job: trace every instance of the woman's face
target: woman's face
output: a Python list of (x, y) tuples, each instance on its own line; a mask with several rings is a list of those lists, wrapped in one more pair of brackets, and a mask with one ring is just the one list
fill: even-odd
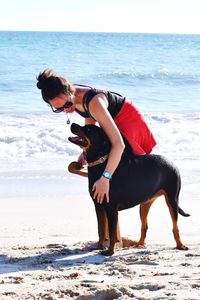
[(61, 112), (72, 113), (75, 109), (75, 97), (72, 95), (68, 95), (61, 93), (63, 94), (60, 94), (56, 97), (50, 100), (49, 99), (49, 104), (51, 105), (53, 112), (57, 112), (55, 113)]

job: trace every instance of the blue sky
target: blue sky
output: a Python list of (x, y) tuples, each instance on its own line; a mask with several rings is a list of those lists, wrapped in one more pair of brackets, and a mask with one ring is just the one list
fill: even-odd
[(143, 32), (152, 33), (156, 32), (161, 33), (195, 33), (200, 34), (200, 0), (36, 0), (32, 1), (26, 0), (0, 0), (0, 30), (19, 30), (54, 31), (97, 31), (104, 32), (108, 31), (115, 32)]

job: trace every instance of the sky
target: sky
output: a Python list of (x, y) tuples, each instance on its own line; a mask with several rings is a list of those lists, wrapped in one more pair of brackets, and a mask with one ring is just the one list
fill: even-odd
[(131, 32), (154, 33), (173, 33), (200, 34), (200, 0), (33, 0), (0, 0), (0, 30), (44, 31), (74, 31), (117, 32)]

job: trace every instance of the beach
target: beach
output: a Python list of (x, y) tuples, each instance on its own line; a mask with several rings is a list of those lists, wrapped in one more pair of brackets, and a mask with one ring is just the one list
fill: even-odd
[[(189, 251), (180, 251), (176, 249), (172, 233), (170, 214), (162, 197), (155, 202), (149, 214), (149, 227), (145, 247), (117, 249), (114, 255), (110, 257), (104, 257), (95, 248), (98, 237), (96, 217), (93, 203), (87, 191), (87, 179), (59, 170), (43, 172), (27, 170), (20, 175), (12, 173), (12, 181), (8, 173), (4, 175), (4, 188), (6, 184), (6, 177), (10, 184), (10, 190), (7, 190), (7, 196), (1, 197), (0, 201), (1, 205), (0, 220), (1, 227), (0, 242), (1, 246), (0, 265), (0, 299), (21, 299), (161, 299), (200, 299), (200, 272), (199, 231), (200, 227), (198, 193), (199, 184), (195, 183), (184, 187), (180, 199), (180, 206), (192, 216), (186, 218), (179, 216), (179, 228), (182, 242), (189, 247)], [(119, 213), (122, 236), (137, 240), (140, 232), (139, 206)], [(183, 174), (189, 174), (188, 165), (182, 170)]]
[[(32, 300), (85, 299), (110, 300), (119, 299), (154, 300), (200, 300), (200, 220), (199, 216), (200, 206), (199, 198), (200, 182), (200, 92), (200, 57), (199, 53), (200, 35), (111, 33), (0, 31), (0, 200), (0, 300)], [(185, 211), (191, 215), (187, 218), (180, 215), (178, 221), (181, 240), (189, 248), (186, 252), (175, 249), (171, 220), (165, 200), (161, 197), (152, 205), (149, 216), (147, 237), (145, 247), (117, 249), (112, 257), (104, 257), (95, 249), (98, 239), (97, 224), (94, 206), (88, 192), (87, 179), (68, 173), (67, 168), (69, 163), (77, 159), (82, 151), (67, 140), (70, 135), (70, 126), (66, 124), (68, 119), (81, 125), (84, 120), (76, 114), (53, 114), (48, 104), (41, 100), (40, 92), (36, 87), (36, 76), (45, 69), (52, 69), (59, 75), (65, 77), (73, 83), (82, 84), (119, 93), (131, 100), (143, 115), (157, 142), (152, 153), (164, 155), (178, 166), (182, 181), (179, 205)], [(122, 236), (137, 241), (140, 235), (139, 206), (118, 213)]]

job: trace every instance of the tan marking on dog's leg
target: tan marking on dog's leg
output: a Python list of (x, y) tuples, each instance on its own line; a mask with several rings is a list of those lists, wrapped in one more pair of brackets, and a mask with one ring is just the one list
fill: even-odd
[(121, 241), (120, 228), (119, 224), (119, 220), (118, 219), (117, 228), (117, 241), (120, 242)]
[(116, 249), (121, 248), (125, 247), (124, 246), (124, 238), (121, 237), (120, 230), (119, 220), (118, 218), (117, 231), (117, 240), (115, 246)]
[(159, 196), (163, 195), (164, 191), (162, 190), (160, 190), (148, 200), (140, 205), (140, 211), (141, 229), (141, 233), (140, 238), (138, 242), (136, 242), (134, 246), (144, 246), (146, 235), (148, 228), (148, 223), (147, 218), (148, 220), (148, 214), (152, 204)]
[(98, 231), (99, 239), (97, 247), (97, 249), (101, 249), (101, 251), (104, 247), (105, 240), (108, 239), (108, 227), (107, 216), (105, 210), (102, 206), (98, 206), (97, 208), (96, 206), (96, 211), (98, 227)]
[(115, 249), (124, 248), (128, 247), (133, 246), (134, 241), (131, 240), (127, 238), (123, 237), (121, 237), (120, 230), (119, 220), (118, 218), (117, 231), (117, 242), (115, 244)]
[(139, 241), (138, 241), (136, 246), (144, 246), (145, 238), (146, 238), (146, 234), (148, 229), (148, 225), (147, 220), (148, 214), (151, 206), (154, 201), (155, 200), (151, 201), (150, 201), (146, 203), (140, 205), (140, 212), (141, 228), (141, 233)]
[(148, 214), (149, 211), (152, 203), (151, 202), (146, 204), (141, 204), (140, 207), (140, 213), (141, 227), (141, 231), (140, 238), (136, 245), (137, 246), (144, 246), (144, 242), (145, 242), (146, 235), (148, 228), (147, 218)]
[(182, 250), (188, 250), (188, 247), (184, 245), (181, 241), (179, 233), (178, 225), (177, 224), (177, 220), (175, 218), (174, 214), (173, 207), (172, 207), (167, 195), (165, 195), (166, 202), (169, 209), (170, 214), (171, 216), (173, 227), (173, 233), (175, 241), (176, 241), (177, 249)]
[(110, 242), (108, 250), (104, 252), (104, 255), (112, 255), (114, 253), (116, 244), (117, 242), (117, 230), (112, 236), (111, 234), (110, 241)]
[(110, 242), (109, 246), (107, 250), (101, 252), (102, 256), (103, 255), (109, 256), (113, 254), (115, 249), (115, 246), (117, 242), (118, 228), (117, 230), (118, 224), (118, 210), (114, 211), (114, 215), (112, 210), (112, 212), (107, 211), (108, 223), (109, 232)]

